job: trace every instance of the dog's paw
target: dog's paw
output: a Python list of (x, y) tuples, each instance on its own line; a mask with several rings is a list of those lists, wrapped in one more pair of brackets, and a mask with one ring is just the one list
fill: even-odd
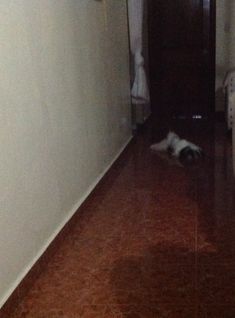
[(161, 142), (157, 143), (154, 144), (150, 146), (150, 149), (153, 151), (166, 151), (168, 147), (168, 144), (166, 139), (162, 140)]

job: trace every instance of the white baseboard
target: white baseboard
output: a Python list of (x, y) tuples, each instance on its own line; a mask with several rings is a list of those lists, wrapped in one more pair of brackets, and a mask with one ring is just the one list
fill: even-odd
[(130, 136), (118, 152), (117, 154), (111, 162), (96, 179), (89, 187), (85, 193), (78, 201), (73, 207), (67, 215), (66, 217), (57, 228), (51, 235), (44, 245), (39, 251), (37, 254), (28, 265), (19, 275), (18, 277), (12, 285), (1, 298), (0, 301), (0, 308), (1, 308), (11, 295), (20, 283), (25, 277), (32, 268), (37, 261), (43, 254), (59, 233), (77, 211), (78, 209), (90, 194), (105, 175), (127, 146), (130, 142), (134, 136)]

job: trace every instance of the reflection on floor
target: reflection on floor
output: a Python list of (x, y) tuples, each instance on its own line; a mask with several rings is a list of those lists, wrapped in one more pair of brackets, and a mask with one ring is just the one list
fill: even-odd
[(140, 318), (177, 318), (204, 317), (223, 318), (235, 317), (235, 186), (232, 174), (231, 139), (226, 133), (223, 124), (210, 125), (206, 123), (201, 125), (191, 125), (179, 124), (177, 132), (202, 146), (207, 154), (202, 166), (190, 168), (182, 168), (173, 161), (168, 160), (149, 151), (150, 144), (160, 139), (164, 132), (159, 125), (150, 123), (135, 139), (80, 210), (69, 235), (64, 240), (37, 280), (16, 310), (12, 318)]

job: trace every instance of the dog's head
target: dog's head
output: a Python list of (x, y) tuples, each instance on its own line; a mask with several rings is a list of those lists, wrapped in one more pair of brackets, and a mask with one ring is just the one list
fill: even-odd
[(195, 149), (193, 149), (189, 146), (188, 146), (184, 148), (180, 151), (179, 157), (179, 161), (184, 165), (191, 165), (195, 164), (199, 161), (204, 157), (204, 154), (201, 148)]

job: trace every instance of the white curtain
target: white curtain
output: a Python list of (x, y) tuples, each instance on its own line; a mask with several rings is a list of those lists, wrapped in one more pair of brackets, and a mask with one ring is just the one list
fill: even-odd
[(133, 104), (143, 104), (149, 102), (149, 91), (144, 64), (144, 58), (142, 53), (143, 47), (143, 32), (144, 4), (144, 0), (128, 0), (129, 25), (130, 35), (130, 42), (131, 52), (134, 59), (134, 67), (135, 69), (134, 80), (131, 92), (132, 96), (132, 100)]

